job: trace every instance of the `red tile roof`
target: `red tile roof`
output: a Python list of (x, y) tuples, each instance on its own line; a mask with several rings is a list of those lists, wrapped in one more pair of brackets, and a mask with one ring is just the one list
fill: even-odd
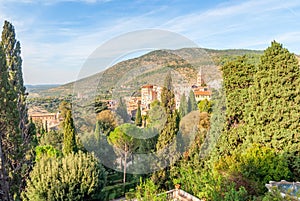
[(209, 96), (211, 95), (211, 91), (195, 91), (194, 94), (196, 95)]

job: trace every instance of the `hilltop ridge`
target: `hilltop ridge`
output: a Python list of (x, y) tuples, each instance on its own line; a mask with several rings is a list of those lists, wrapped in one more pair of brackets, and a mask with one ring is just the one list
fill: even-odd
[[(216, 77), (219, 72), (215, 72), (216, 68), (208, 68), (208, 66), (212, 66), (214, 65), (218, 67), (222, 65), (226, 61), (245, 54), (253, 56), (257, 61), (263, 52), (264, 51), (255, 50), (235, 49), (223, 50), (219, 50), (199, 48), (182, 48), (184, 49), (172, 50), (155, 50), (139, 57), (122, 61), (101, 72), (97, 73), (93, 75), (76, 81), (80, 85), (90, 86), (96, 84), (97, 80), (101, 77), (101, 91), (108, 91), (112, 89), (115, 84), (119, 82), (124, 75), (132, 71), (138, 67), (146, 67), (142, 73), (138, 73), (139, 82), (147, 82), (146, 80), (154, 79), (159, 74), (164, 73), (164, 68), (171, 68), (177, 71), (187, 82), (191, 83), (195, 82), (197, 73), (197, 72), (201, 66), (208, 79), (211, 80), (216, 79)], [(52, 97), (59, 96), (65, 96), (73, 94), (74, 81), (57, 87), (47, 89), (39, 92), (39, 96), (43, 97), (52, 96)]]

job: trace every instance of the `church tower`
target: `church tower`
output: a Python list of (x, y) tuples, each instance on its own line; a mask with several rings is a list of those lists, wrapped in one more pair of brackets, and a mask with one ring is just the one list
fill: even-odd
[(204, 83), (204, 81), (202, 73), (202, 67), (200, 67), (200, 71), (198, 72), (197, 79), (197, 86), (202, 86)]

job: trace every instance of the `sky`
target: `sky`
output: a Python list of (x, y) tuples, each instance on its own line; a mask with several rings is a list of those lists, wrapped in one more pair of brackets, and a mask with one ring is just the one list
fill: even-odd
[(126, 33), (146, 29), (160, 29), (177, 33), (195, 42), (199, 47), (217, 49), (252, 49), (263, 50), (270, 46), (271, 41), (275, 40), (281, 43), (293, 53), (300, 54), (300, 1), (296, 0), (226, 0), (214, 0), (210, 1), (194, 0), (85, 0), (0, 0), (0, 21), (9, 20), (14, 26), (16, 31), (17, 39), (21, 42), (23, 63), (23, 72), (25, 84), (63, 84), (76, 80), (80, 71), (86, 60), (97, 48), (107, 41)]

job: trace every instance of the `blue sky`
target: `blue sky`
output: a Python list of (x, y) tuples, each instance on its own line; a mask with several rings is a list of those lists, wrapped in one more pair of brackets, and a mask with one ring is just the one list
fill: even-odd
[(0, 0), (0, 18), (2, 22), (6, 19), (13, 23), (17, 33), (17, 37), (21, 42), (22, 50), (24, 79), (26, 84), (67, 83), (76, 79), (84, 62), (91, 53), (104, 42), (122, 34), (133, 31), (152, 28), (166, 30), (178, 33), (194, 41), (200, 47), (219, 49), (234, 49), (238, 48), (249, 49), (266, 49), (272, 40), (276, 40), (293, 52), (300, 55), (300, 0), (248, 0), (242, 1), (234, 0), (230, 1), (215, 0), (217, 1), (183, 0), (59, 0)]

